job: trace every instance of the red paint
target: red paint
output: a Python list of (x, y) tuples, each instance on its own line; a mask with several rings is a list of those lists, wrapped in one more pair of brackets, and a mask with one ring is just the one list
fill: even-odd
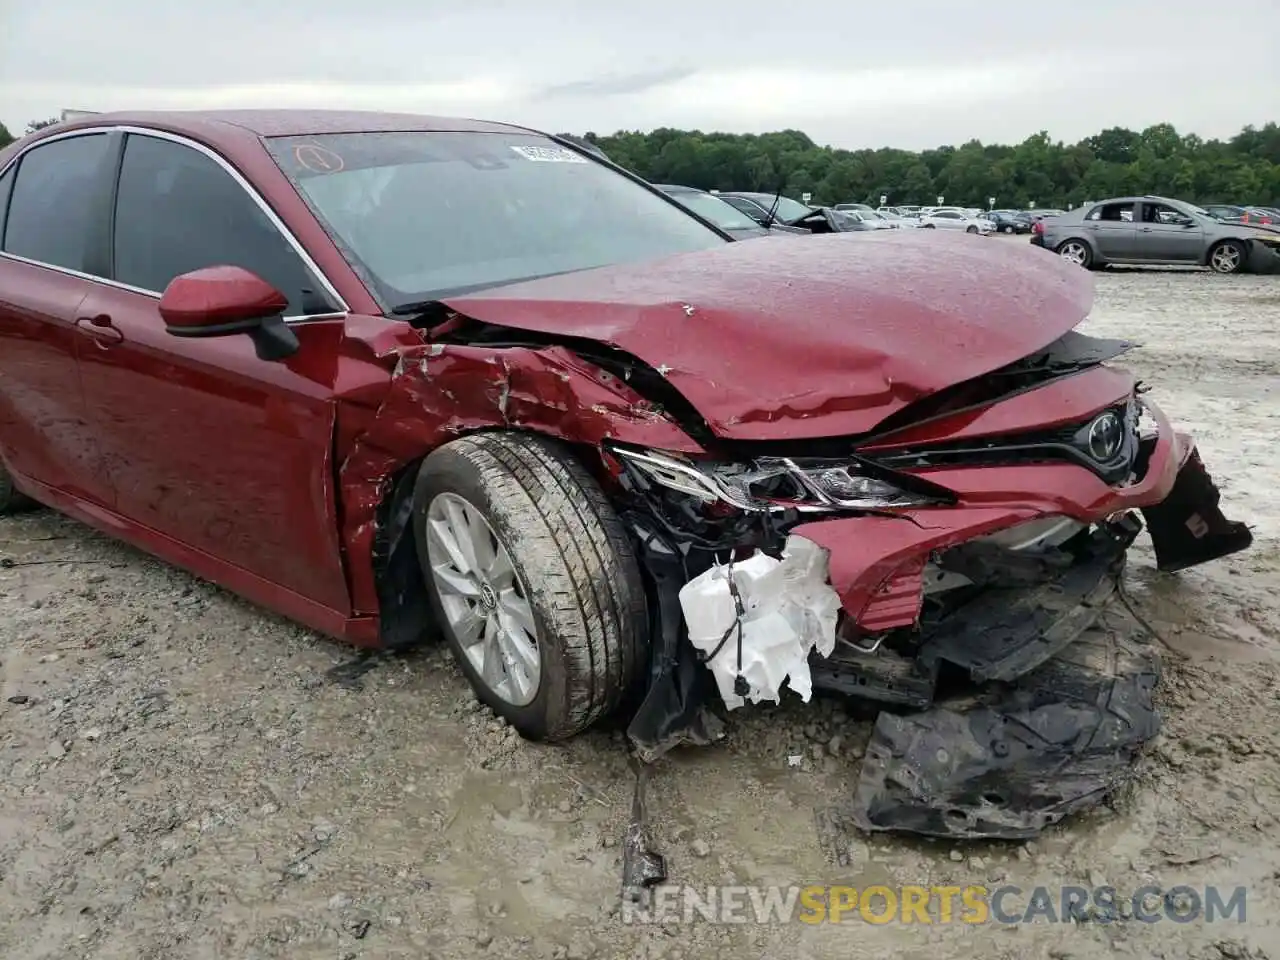
[(859, 452), (887, 451), (893, 448), (919, 444), (980, 438), (1038, 430), (1045, 430), (1082, 421), (1106, 408), (1126, 400), (1133, 394), (1135, 379), (1129, 371), (1110, 367), (1094, 367), (1077, 374), (1053, 381), (1040, 388), (971, 410), (939, 417), (933, 420), (912, 425), (877, 438), (874, 442), (859, 445)]
[(927, 555), (920, 555), (909, 560), (893, 575), (885, 580), (870, 598), (856, 621), (858, 627), (863, 631), (874, 634), (914, 624), (920, 614), (923, 602), (923, 573), (928, 559)]
[[(593, 370), (563, 348), (498, 350), (465, 346), (421, 346), (396, 352), (397, 373), (383, 403), (354, 444), (339, 474), (344, 507), (343, 536), (349, 555), (367, 557), (373, 544), (375, 511), (394, 472), (444, 442), (474, 430), (501, 427), (529, 430), (595, 448), (604, 439), (694, 454), (703, 450), (670, 420), (649, 410), (649, 405), (624, 382)], [(372, 568), (366, 563), (352, 566), (352, 591), (358, 611), (377, 610)]]
[[(1084, 522), (1096, 522), (1118, 512), (1158, 503), (1167, 497), (1192, 441), (1184, 435), (1175, 435), (1163, 413), (1150, 404), (1161, 433), (1144, 479), (1126, 488), (1111, 488), (1087, 469), (1069, 464), (947, 469), (921, 473), (959, 493), (962, 499), (957, 507), (905, 510), (897, 517), (853, 517), (801, 524), (792, 530), (830, 550), (830, 577), (847, 613), (861, 623), (863, 616), (872, 615), (879, 629), (910, 624), (915, 618), (887, 617), (875, 605), (878, 590), (888, 583), (891, 595), (896, 592), (891, 581), (927, 558), (930, 553), (1045, 515), (1065, 515)], [(897, 610), (905, 608), (895, 600)]]
[(281, 315), (289, 307), (287, 298), (263, 279), (243, 268), (235, 266), (216, 266), (194, 271), (174, 278), (166, 288), (159, 302), (159, 312), (166, 325), (179, 329), (212, 326)]
[(972, 237), (883, 230), (872, 234), (830, 234), (787, 244), (736, 243), (694, 254), (552, 277), (447, 301), (452, 309), (477, 319), (522, 329), (579, 336), (612, 344), (667, 372), (670, 382), (698, 409), (718, 435), (741, 440), (789, 439), (862, 433), (911, 402), (947, 386), (984, 374), (1044, 347), (1077, 325), (1090, 310), (1093, 288), (1088, 274), (1023, 245), (972, 242)]

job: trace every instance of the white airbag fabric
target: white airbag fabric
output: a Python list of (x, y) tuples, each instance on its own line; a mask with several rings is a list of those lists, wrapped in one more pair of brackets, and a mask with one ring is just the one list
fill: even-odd
[[(765, 700), (779, 703), (783, 681), (807, 703), (813, 691), (807, 657), (814, 648), (823, 658), (833, 653), (840, 599), (828, 582), (827, 552), (809, 539), (793, 535), (787, 539), (781, 562), (760, 552), (730, 566), (715, 566), (684, 585), (678, 594), (692, 645), (708, 656), (734, 626), (738, 614), (727, 576), (731, 570), (743, 605), (741, 673), (751, 688), (746, 698), (755, 704)], [(738, 637), (735, 630), (708, 665), (715, 677), (720, 694), (729, 710), (739, 707), (746, 701), (734, 692), (738, 668)]]

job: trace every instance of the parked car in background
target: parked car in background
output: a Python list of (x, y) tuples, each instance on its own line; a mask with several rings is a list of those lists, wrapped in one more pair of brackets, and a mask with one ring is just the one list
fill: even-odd
[(1031, 229), (1031, 222), (1029, 218), (1024, 218), (1019, 211), (1009, 210), (990, 210), (983, 216), (995, 224), (996, 231), (1006, 234), (1018, 234), (1029, 233)]
[(1280, 267), (1280, 233), (1251, 228), (1248, 224), (1224, 222), (1205, 209), (1173, 199), (1147, 196), (1109, 199), (1054, 218), (1042, 219), (1033, 230), (1032, 242), (1055, 252), (1065, 260), (1087, 268), (1097, 268), (1112, 264), (1202, 264), (1224, 274), (1247, 271), (1270, 272)]
[(1225, 222), (1253, 224), (1267, 226), (1275, 224), (1277, 220), (1276, 211), (1268, 207), (1256, 206), (1242, 206), (1222, 204), (1208, 204), (1202, 208), (1213, 216)]
[(841, 212), (856, 211), (867, 213), (876, 213), (875, 209), (868, 204), (860, 203), (839, 203), (834, 205), (833, 209)]
[(788, 223), (812, 214), (815, 208), (785, 196), (758, 192), (736, 191), (721, 191), (716, 195), (757, 222), (763, 224), (779, 221)]
[(860, 225), (857, 229), (868, 230), (876, 230), (894, 229), (900, 226), (871, 209), (842, 209), (838, 207), (834, 210), (847, 219), (851, 220)]
[(915, 228), (919, 226), (918, 218), (901, 214), (885, 208), (876, 211), (877, 215), (886, 220), (893, 226), (901, 228)]
[(655, 184), (659, 189), (696, 214), (710, 221), (737, 239), (744, 239), (767, 236), (771, 233), (809, 234), (808, 230), (789, 226), (780, 222), (771, 223), (767, 228), (720, 197), (696, 188), (669, 184)]
[(975, 218), (959, 210), (949, 209), (936, 209), (920, 218), (920, 228), (925, 229), (937, 229), (958, 230), (973, 234), (981, 234), (986, 235), (992, 233), (996, 226), (992, 221), (984, 218)]

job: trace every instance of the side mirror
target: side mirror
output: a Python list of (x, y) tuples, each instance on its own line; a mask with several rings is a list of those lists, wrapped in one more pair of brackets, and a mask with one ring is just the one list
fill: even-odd
[(159, 311), (170, 335), (190, 338), (217, 337), (246, 334), (253, 340), (257, 356), (264, 361), (278, 361), (291, 355), (299, 349), (298, 339), (283, 321), (283, 313), (288, 307), (287, 298), (275, 288), (253, 272), (237, 266), (222, 265), (204, 268), (175, 277), (167, 286), (160, 300)]

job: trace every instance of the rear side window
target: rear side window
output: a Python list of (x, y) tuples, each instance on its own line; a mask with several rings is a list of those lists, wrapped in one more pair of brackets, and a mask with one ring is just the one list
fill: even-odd
[(117, 196), (114, 230), (114, 272), (116, 281), (147, 291), (162, 292), (176, 276), (202, 268), (221, 265), (240, 266), (257, 274), (288, 297), (290, 315), (330, 311), (301, 258), (250, 194), (216, 161), (189, 146), (153, 137), (131, 134), (126, 142)]
[(31, 149), (20, 160), (9, 203), (4, 235), (4, 251), (42, 263), (79, 271), (87, 271), (86, 258), (91, 243), (101, 173), (108, 154), (108, 137), (104, 134), (91, 134), (57, 140)]

